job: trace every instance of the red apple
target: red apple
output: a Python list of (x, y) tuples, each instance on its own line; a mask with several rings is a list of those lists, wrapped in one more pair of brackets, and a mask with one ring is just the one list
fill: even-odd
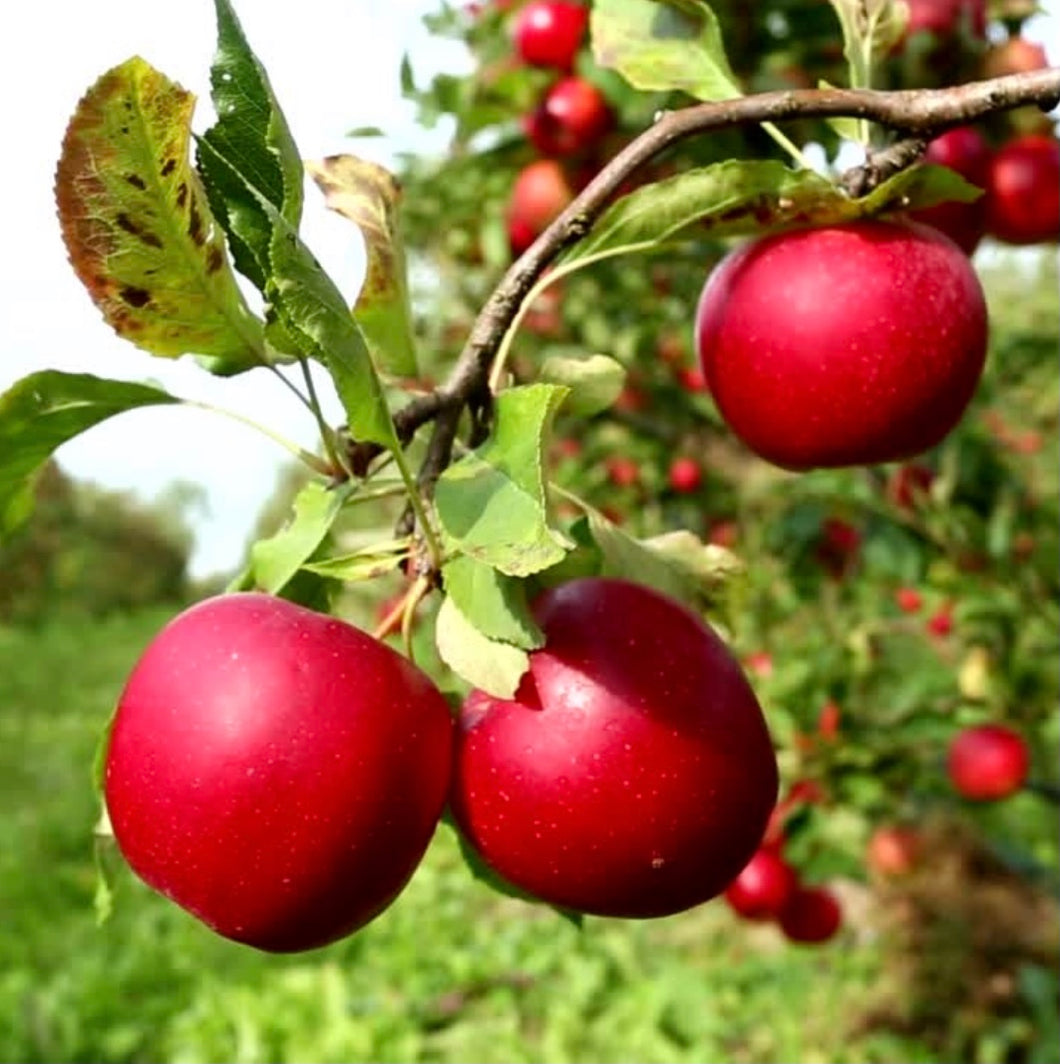
[(910, 873), (917, 865), (920, 859), (922, 844), (921, 835), (915, 828), (895, 825), (877, 827), (870, 838), (866, 851), (866, 864), (873, 873), (885, 877), (901, 876)]
[(828, 741), (833, 741), (838, 737), (841, 723), (841, 711), (839, 706), (835, 701), (829, 700), (822, 706), (818, 717), (817, 730), (820, 737)]
[(571, 75), (556, 82), (548, 91), (538, 108), (527, 117), (523, 127), (527, 136), (540, 154), (563, 156), (590, 150), (608, 130), (612, 122), (612, 113), (602, 93), (592, 83)]
[(513, 186), (507, 209), (508, 234), (513, 253), (518, 255), (524, 252), (573, 199), (573, 194), (562, 167), (555, 161), (542, 159), (530, 163), (520, 171)]
[[(987, 185), (992, 150), (976, 128), (965, 126), (950, 130), (930, 142), (924, 157), (926, 162), (948, 167), (977, 187), (985, 189)], [(986, 196), (982, 196), (971, 202), (949, 201), (911, 213), (915, 220), (932, 226), (951, 238), (969, 255), (974, 251), (986, 229)]]
[(600, 915), (636, 918), (661, 916), (683, 911), (721, 893), (756, 851), (777, 795), (777, 768), (769, 734), (753, 691), (725, 644), (699, 617), (678, 603), (641, 585), (610, 578), (582, 578), (542, 593), (532, 611), (545, 634), (545, 647), (530, 654), (530, 668), (513, 700), (503, 700), (475, 690), (465, 702), (457, 730), (451, 809), (460, 830), (498, 875), (537, 898), (563, 908)]
[(752, 920), (763, 920), (776, 918), (798, 885), (797, 876), (793, 868), (776, 851), (769, 849), (759, 849), (744, 868), (726, 889), (724, 896), (731, 908), (742, 917)]
[(902, 612), (911, 614), (919, 612), (923, 604), (923, 600), (920, 593), (917, 589), (909, 587), (901, 587), (896, 590), (895, 595), (895, 601), (898, 607)]
[(604, 462), (608, 478), (612, 484), (621, 488), (635, 486), (640, 480), (640, 466), (634, 459), (623, 456), (611, 456)]
[(953, 740), (948, 753), (947, 768), (950, 779), (957, 792), (965, 798), (981, 801), (997, 800), (1010, 796), (1023, 786), (1029, 770), (1029, 752), (1025, 739), (1007, 726), (988, 724), (964, 729)]
[(918, 32), (929, 32), (940, 37), (951, 37), (963, 30), (978, 38), (984, 37), (986, 22), (986, 0), (906, 0), (909, 12), (909, 17), (906, 28), (906, 37)]
[(779, 921), (782, 932), (789, 940), (800, 943), (815, 944), (829, 940), (838, 932), (842, 919), (841, 907), (832, 892), (822, 888), (801, 887), (792, 893), (779, 915)]
[(515, 22), (514, 35), (516, 51), (523, 61), (532, 65), (569, 70), (573, 64), (587, 27), (588, 10), (580, 4), (561, 0), (534, 0), (521, 10)]
[(698, 491), (702, 484), (703, 476), (702, 468), (696, 460), (687, 456), (679, 456), (673, 460), (668, 473), (668, 479), (671, 489), (680, 494), (690, 494)]
[(1060, 142), (1055, 137), (1038, 134), (1028, 134), (1011, 139), (994, 156), (988, 176), (987, 225), (989, 233), (1003, 241), (1015, 245), (1035, 244), (1060, 239)]
[(795, 470), (886, 462), (915, 455), (939, 443), (958, 422), (974, 392), (984, 364), (987, 336), (986, 307), (980, 283), (966, 256), (949, 240), (924, 225), (870, 220), (834, 227), (778, 233), (754, 240), (727, 255), (707, 279), (696, 313), (696, 343), (710, 391), (730, 428), (753, 451), (777, 465)]
[(177, 616), (154, 639), (136, 665), (119, 700), (106, 755), (105, 799), (120, 850), (138, 876), (223, 936), (269, 951), (290, 952), (319, 947), (349, 934), (381, 913), (406, 885), (430, 841), (444, 804), (449, 777), (453, 726), (447, 704), (430, 680), (397, 652), (346, 623), (264, 594), (242, 593), (208, 599)]
[(926, 623), (927, 629), (932, 636), (945, 637), (952, 633), (953, 627), (953, 603), (943, 603), (931, 616)]
[(820, 535), (815, 552), (816, 558), (832, 577), (839, 579), (846, 575), (856, 562), (860, 549), (862, 536), (860, 531), (848, 522), (838, 518), (828, 518), (822, 524)]

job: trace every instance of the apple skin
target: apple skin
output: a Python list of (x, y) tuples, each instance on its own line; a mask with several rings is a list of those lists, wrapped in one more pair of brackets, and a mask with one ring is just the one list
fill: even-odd
[(743, 918), (756, 921), (773, 919), (777, 917), (798, 885), (798, 879), (794, 869), (773, 849), (764, 848), (758, 850), (744, 868), (725, 890), (725, 900), (734, 911)]
[(507, 225), (510, 244), (515, 255), (522, 254), (573, 199), (573, 193), (564, 170), (558, 162), (548, 159), (540, 159), (530, 163), (519, 172), (513, 185), (507, 209)]
[(129, 865), (144, 881), (227, 938), (270, 952), (293, 952), (319, 947), (349, 934), (381, 913), (403, 889), (422, 858), (442, 811), (449, 780), (453, 726), (447, 703), (425, 674), (387, 646), (343, 622), (261, 593), (238, 593), (207, 599), (177, 616), (154, 639), (136, 665), (119, 700), (106, 755), (105, 798), (117, 842)]
[(696, 345), (711, 394), (729, 427), (750, 449), (776, 465), (794, 470), (869, 464), (898, 460), (921, 453), (941, 441), (958, 422), (975, 390), (986, 358), (987, 309), (979, 280), (963, 252), (938, 231), (916, 223), (871, 221), (767, 235), (730, 252), (708, 277), (697, 307), (695, 323)]
[(588, 10), (579, 4), (560, 0), (534, 0), (520, 11), (514, 27), (514, 37), (516, 52), (524, 62), (533, 66), (550, 67), (566, 71), (571, 69), (585, 33), (588, 21)]
[(650, 918), (681, 912), (720, 894), (757, 850), (777, 794), (777, 766), (767, 727), (751, 687), (723, 641), (689, 609), (650, 589), (624, 580), (589, 577), (548, 590), (536, 599), (532, 610), (546, 637), (545, 647), (530, 653), (530, 667), (512, 701), (472, 691), (458, 720), (450, 806), (460, 831), (497, 874), (528, 894), (564, 909), (611, 917)]
[(694, 459), (688, 456), (679, 456), (673, 460), (668, 471), (668, 481), (672, 490), (679, 494), (692, 494), (699, 490), (703, 482), (703, 470), (699, 463)]
[[(991, 150), (983, 136), (975, 128), (964, 126), (950, 130), (931, 141), (925, 153), (924, 161), (947, 167), (953, 170), (973, 185), (985, 190), (990, 170)], [(986, 230), (986, 195), (970, 202), (948, 201), (911, 213), (913, 219), (938, 229), (953, 240), (969, 255), (974, 252)]]
[(947, 769), (952, 785), (962, 797), (976, 801), (992, 801), (1008, 797), (1022, 788), (1028, 774), (1030, 760), (1028, 748), (1024, 738), (1009, 728), (1001, 725), (987, 724), (964, 729), (956, 736), (948, 750)]
[(842, 912), (836, 897), (825, 888), (800, 887), (790, 895), (778, 918), (782, 932), (790, 941), (807, 944), (818, 944), (833, 938), (842, 924)]
[(539, 153), (551, 156), (566, 156), (591, 150), (608, 131), (613, 121), (612, 113), (603, 94), (591, 83), (581, 78), (570, 76), (559, 80), (546, 93), (539, 107), (529, 115), (524, 123), (524, 131)]
[(1029, 245), (1060, 239), (1060, 142), (1055, 137), (1039, 134), (1027, 134), (1008, 141), (994, 156), (988, 176), (987, 227), (991, 234), (1004, 242), (1016, 245)]

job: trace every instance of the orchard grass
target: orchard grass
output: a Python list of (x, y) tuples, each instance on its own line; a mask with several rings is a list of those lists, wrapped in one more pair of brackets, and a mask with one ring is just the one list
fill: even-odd
[(441, 827), (425, 862), (395, 906), (362, 932), (323, 951), (273, 958), (222, 940), (126, 874), (119, 875), (114, 916), (102, 928), (94, 923), (92, 829), (97, 810), (89, 769), (96, 740), (139, 650), (176, 608), (102, 620), (62, 620), (31, 629), (0, 628), (0, 726), (4, 811), (0, 826), (0, 1016), (0, 1061), (685, 1061), (724, 1060), (931, 1061), (925, 1045), (884, 1033), (856, 1034), (850, 1025), (870, 1007), (880, 970), (876, 948), (856, 935), (821, 950), (787, 946), (774, 929), (742, 926), (720, 901), (664, 921), (630, 922), (588, 919), (581, 931), (552, 911), (501, 897), (468, 877), (448, 828)]

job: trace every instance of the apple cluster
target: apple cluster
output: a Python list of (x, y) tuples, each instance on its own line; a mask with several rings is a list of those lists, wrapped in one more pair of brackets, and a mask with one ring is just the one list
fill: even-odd
[(104, 788), (109, 817), (120, 851), (144, 881), (225, 937), (271, 952), (313, 949), (349, 935), (389, 907), (413, 876), (447, 803), (460, 832), (494, 874), (531, 898), (579, 913), (637, 918), (678, 913), (720, 894), (746, 864), (763, 836), (777, 794), (777, 767), (770, 736), (754, 693), (722, 639), (695, 614), (658, 592), (615, 578), (579, 578), (541, 593), (533, 608), (546, 640), (511, 700), (472, 690), (455, 720), (434, 682), (393, 649), (349, 624), (272, 596), (251, 592), (222, 595), (195, 605), (166, 625), (137, 663), (119, 700), (106, 750)]

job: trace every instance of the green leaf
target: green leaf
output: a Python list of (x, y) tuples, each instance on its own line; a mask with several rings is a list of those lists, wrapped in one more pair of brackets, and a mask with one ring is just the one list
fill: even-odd
[(228, 0), (215, 0), (218, 32), (218, 46), (211, 69), (211, 94), (219, 120), (199, 140), (198, 160), (213, 209), (228, 232), (237, 268), (265, 293), (273, 226), (263, 203), (268, 203), (294, 230), (298, 228), (302, 210), (304, 175), (301, 159), (263, 67), (250, 48)]
[(251, 562), (248, 577), (252, 586), (272, 594), (277, 594), (293, 577), (324, 540), (349, 494), (348, 490), (329, 489), (318, 481), (310, 481), (298, 492), (293, 504), (293, 514), (289, 523), (273, 536), (255, 543), (251, 549)]
[(486, 637), (528, 650), (535, 649), (543, 645), (544, 637), (533, 618), (526, 601), (525, 583), (515, 578), (503, 575), (495, 569), (468, 556), (459, 556), (446, 564), (442, 570), (445, 591), (463, 615)]
[(841, 24), (844, 42), (844, 54), (847, 59), (850, 73), (850, 88), (872, 88), (873, 62), (886, 56), (903, 35), (907, 21), (907, 10), (904, 4), (897, 4), (892, 0), (830, 0)]
[(94, 832), (93, 849), (95, 880), (93, 903), (97, 926), (101, 926), (107, 922), (113, 913), (114, 903), (113, 879), (121, 860), (117, 845), (105, 805), (103, 805)]
[(726, 57), (718, 21), (709, 5), (699, 0), (594, 0), (590, 21), (593, 56), (600, 66), (618, 71), (636, 88), (648, 91), (683, 91), (700, 100), (708, 101), (732, 98), (743, 95)]
[(436, 648), (443, 662), (470, 684), (498, 698), (510, 699), (514, 696), (522, 676), (530, 665), (527, 651), (487, 637), (472, 624), (450, 597), (446, 596), (438, 612), (435, 627)]
[(343, 582), (352, 582), (374, 578), (395, 571), (409, 555), (411, 540), (406, 538), (367, 546), (362, 549), (304, 564), (302, 569)]
[(950, 168), (934, 164), (921, 164), (901, 171), (858, 200), (851, 201), (863, 217), (922, 209), (946, 201), (973, 202), (984, 193), (981, 189), (971, 184)]
[(349, 154), (329, 156), (319, 163), (307, 162), (306, 169), (324, 193), (326, 205), (355, 224), (363, 236), (367, 254), (366, 276), (353, 311), (354, 317), (362, 329), (379, 366), (393, 374), (411, 376), (417, 373), (404, 249), (398, 226), (399, 185), (387, 169)]
[(626, 370), (620, 362), (608, 356), (597, 354), (586, 357), (572, 357), (554, 354), (546, 358), (538, 374), (538, 381), (566, 386), (571, 391), (565, 402), (566, 413), (587, 417), (609, 408), (620, 395), (626, 379)]
[(154, 385), (104, 379), (91, 375), (45, 370), (21, 379), (0, 397), (0, 536), (7, 535), (30, 515), (33, 504), (32, 477), (57, 447), (111, 416), (142, 406), (176, 403), (182, 401)]
[(190, 163), (188, 148), (194, 97), (137, 56), (104, 74), (80, 101), (65, 133), (54, 186), (63, 236), (73, 268), (110, 326), (122, 337), (157, 356), (172, 357), (194, 352), (211, 372), (230, 375), (263, 363), (265, 350), (261, 323), (248, 309), (230, 268), (223, 236), (212, 215), (202, 186)]
[(398, 442), (386, 399), (361, 330), (350, 314), (341, 293), (298, 235), (270, 205), (265, 205), (275, 229), (270, 251), (271, 276), (268, 291), (274, 307), (286, 331), (297, 343), (302, 353), (323, 362), (328, 368), (346, 413), (350, 433), (355, 440), (374, 442), (390, 450), (397, 450)]
[(543, 442), (556, 410), (569, 391), (557, 385), (536, 384), (505, 390), (497, 398), (493, 432), (483, 445), (448, 468), (436, 484), (435, 501), (441, 526), (459, 550), (509, 576), (525, 576), (547, 568), (561, 560), (570, 544), (564, 535), (549, 525), (543, 465)]

